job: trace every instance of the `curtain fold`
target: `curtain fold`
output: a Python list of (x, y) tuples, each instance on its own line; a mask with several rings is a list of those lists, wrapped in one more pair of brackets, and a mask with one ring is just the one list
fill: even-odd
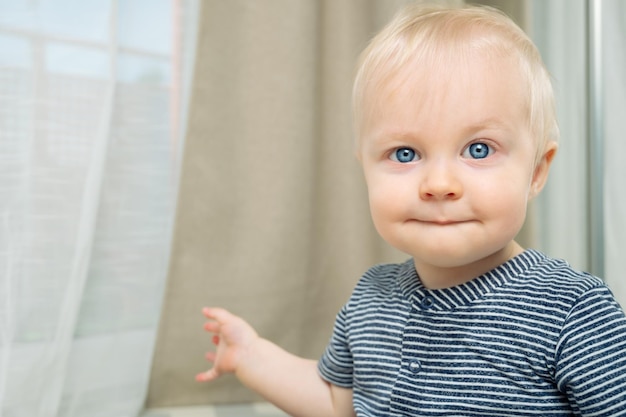
[(561, 134), (558, 152), (552, 165), (550, 175), (545, 188), (537, 200), (537, 217), (539, 248), (552, 256), (565, 259), (578, 269), (590, 270), (589, 248), (588, 155), (588, 126), (587, 122), (588, 98), (586, 89), (587, 81), (587, 34), (585, 28), (586, 0), (554, 0), (548, 1), (530, 0), (531, 33), (553, 78), (557, 112)]
[(166, 274), (177, 189), (188, 72), (192, 59), (196, 2), (190, 0), (121, 2), (114, 0), (94, 0), (70, 3), (60, 0), (35, 2), (4, 2), (0, 7), (0, 167), (0, 414), (4, 417), (59, 417), (136, 416), (144, 405)]
[(168, 283), (151, 377), (147, 407), (161, 407), (253, 401), (259, 399), (229, 376), (208, 385), (195, 383), (194, 375), (210, 365), (203, 359), (211, 339), (203, 332), (201, 308), (206, 305), (221, 305), (248, 319), (262, 335), (300, 356), (319, 358), (329, 338), (336, 313), (365, 269), (377, 262), (406, 259), (381, 241), (371, 225), (365, 185), (353, 149), (350, 97), (355, 60), (370, 38), (400, 7), (414, 1), (400, 0), (292, 1), (205, 0), (200, 16), (197, 58)]
[[(591, 53), (587, 48), (597, 48), (588, 41), (592, 34), (588, 33), (589, 2), (582, 0), (553, 0), (549, 2), (533, 0), (531, 13), (534, 37), (555, 80), (558, 113), (561, 129), (561, 141), (548, 183), (540, 199), (538, 219), (542, 249), (554, 256), (562, 257), (579, 269), (590, 271), (592, 266), (590, 256), (592, 242), (589, 227), (591, 222), (602, 225), (604, 252), (600, 254), (605, 272), (603, 276), (622, 306), (626, 306), (626, 285), (621, 258), (626, 248), (626, 223), (623, 218), (626, 206), (623, 190), (626, 173), (621, 157), (626, 150), (622, 136), (625, 128), (623, 115), (626, 109), (625, 87), (623, 76), (626, 66), (626, 6), (619, 0), (599, 0), (599, 20), (590, 27), (598, 32), (592, 35), (600, 39), (599, 48)], [(589, 165), (590, 133), (592, 129), (603, 146), (601, 173), (591, 172)], [(599, 57), (598, 74), (601, 84), (589, 83), (588, 60), (592, 56)], [(603, 201), (592, 201), (589, 187), (599, 183), (603, 188)], [(601, 112), (593, 122), (598, 124), (593, 129), (589, 127), (590, 120), (589, 113), (591, 105), (597, 105)], [(602, 219), (591, 219), (591, 203), (603, 208), (597, 212)], [(589, 85), (600, 88), (593, 91), (588, 90)], [(601, 178), (591, 178), (598, 173)]]
[(626, 308), (626, 279), (621, 256), (626, 252), (626, 186), (624, 180), (626, 176), (626, 166), (623, 161), (623, 157), (626, 153), (626, 143), (623, 137), (626, 130), (626, 83), (624, 79), (626, 72), (626, 2), (615, 0), (603, 0), (601, 4), (602, 8), (602, 37), (604, 47), (602, 51), (602, 78), (604, 82), (601, 97), (602, 96), (604, 144), (604, 190), (605, 202), (604, 215), (605, 219), (604, 226), (606, 256), (605, 261), (606, 280), (614, 291), (622, 306)]

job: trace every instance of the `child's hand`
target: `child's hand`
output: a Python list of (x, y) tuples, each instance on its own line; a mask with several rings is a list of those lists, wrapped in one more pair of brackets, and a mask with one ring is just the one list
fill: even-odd
[(209, 361), (213, 363), (213, 367), (207, 371), (196, 375), (196, 380), (202, 382), (211, 381), (217, 378), (224, 373), (235, 373), (243, 359), (247, 353), (249, 347), (259, 338), (256, 332), (247, 322), (223, 309), (217, 308), (203, 308), (202, 312), (210, 321), (204, 324), (204, 329), (213, 334), (212, 342), (217, 346), (216, 351), (207, 352), (206, 357)]

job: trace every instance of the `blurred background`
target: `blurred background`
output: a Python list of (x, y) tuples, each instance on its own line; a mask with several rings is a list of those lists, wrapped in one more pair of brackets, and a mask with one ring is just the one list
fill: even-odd
[[(249, 403), (260, 400), (229, 376), (209, 385), (195, 383), (194, 375), (209, 366), (203, 358), (211, 339), (202, 331), (202, 306), (219, 304), (248, 319), (261, 334), (298, 355), (319, 358), (329, 338), (335, 315), (363, 271), (371, 264), (405, 259), (378, 238), (369, 220), (365, 187), (352, 150), (350, 91), (356, 57), (370, 39), (400, 7), (416, 1), (403, 0), (0, 0), (0, 417), (137, 417), (153, 410)], [(475, 2), (499, 7), (515, 19), (536, 41), (553, 76), (562, 135), (560, 147), (546, 190), (533, 205), (519, 241), (604, 278), (626, 306), (626, 280), (620, 257), (626, 251), (626, 141), (626, 2), (618, 0), (504, 0)]]

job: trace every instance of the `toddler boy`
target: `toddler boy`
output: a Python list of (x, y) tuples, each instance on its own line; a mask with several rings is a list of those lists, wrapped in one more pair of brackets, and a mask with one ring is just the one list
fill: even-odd
[(201, 381), (213, 380), (223, 373), (233, 372), (243, 383), (289, 413), (296, 416), (626, 416), (626, 317), (609, 290), (599, 278), (573, 270), (567, 263), (521, 247), (514, 239), (525, 219), (527, 203), (543, 189), (557, 146), (558, 133), (550, 78), (533, 43), (510, 19), (492, 9), (473, 7), (451, 9), (411, 7), (399, 14), (370, 44), (363, 53), (354, 87), (356, 151), (364, 172), (373, 222), (383, 239), (412, 257), (403, 264), (376, 265), (364, 274), (347, 303), (338, 313), (331, 341), (319, 362), (295, 357), (260, 336), (243, 320), (218, 307), (203, 310), (218, 350), (207, 355), (214, 367), (196, 378)]

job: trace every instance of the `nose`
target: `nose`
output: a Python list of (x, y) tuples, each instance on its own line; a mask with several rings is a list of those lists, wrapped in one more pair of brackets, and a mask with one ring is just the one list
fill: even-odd
[(442, 161), (435, 161), (427, 166), (423, 167), (425, 170), (425, 174), (420, 184), (419, 195), (424, 200), (454, 200), (462, 197), (463, 189), (461, 179), (455, 170), (453, 164)]

